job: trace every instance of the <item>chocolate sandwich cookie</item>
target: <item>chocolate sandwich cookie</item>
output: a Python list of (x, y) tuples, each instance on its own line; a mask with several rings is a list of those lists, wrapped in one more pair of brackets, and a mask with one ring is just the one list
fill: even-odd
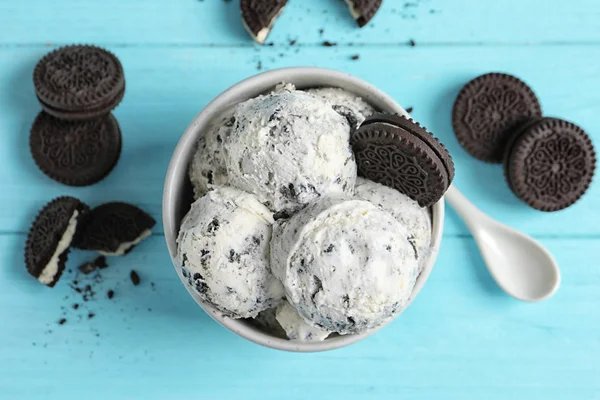
[(93, 184), (103, 179), (112, 170), (119, 160), (121, 149), (121, 132), (118, 124), (112, 114), (85, 121), (69, 121), (56, 118), (43, 111), (38, 114), (32, 126), (30, 133), (30, 151), (35, 162), (42, 172), (54, 180), (70, 186), (84, 186)]
[(501, 164), (509, 137), (522, 125), (533, 119), (541, 118), (542, 114), (540, 103), (532, 90), (522, 81), (515, 77), (506, 74), (496, 73), (491, 73), (480, 76), (468, 83), (460, 92), (455, 102), (452, 117), (453, 129), (460, 144), (473, 156), (483, 161)]
[(151, 234), (151, 228), (155, 225), (156, 221), (144, 211), (133, 205), (120, 202), (110, 202), (97, 207), (87, 214), (81, 225), (73, 242), (73, 247), (85, 250), (93, 250), (103, 255), (112, 256), (127, 254), (136, 245)]
[(544, 118), (531, 123), (516, 133), (507, 150), (504, 163), (505, 173), (509, 186), (516, 196), (534, 208), (543, 211), (556, 211), (569, 207), (580, 199), (589, 188), (595, 172), (596, 156), (594, 148), (588, 135), (579, 127), (572, 123), (554, 118)]
[(345, 0), (347, 4), (352, 15), (357, 22), (360, 27), (367, 25), (377, 12), (382, 4), (382, 0)]
[(246, 29), (255, 41), (260, 44), (264, 44), (276, 20), (281, 14), (288, 0), (241, 0), (240, 7), (241, 9), (242, 21)]
[(53, 287), (59, 279), (64, 270), (70, 246), (81, 219), (90, 208), (74, 197), (59, 197), (46, 205), (38, 214), (29, 231), (25, 248), (25, 262), (28, 272), (42, 283), (48, 286)]
[(358, 130), (351, 136), (351, 144), (355, 155), (358, 168), (358, 175), (393, 188), (415, 200), (423, 207), (430, 206), (435, 203), (442, 197), (454, 178), (454, 165), (451, 157), (443, 144), (423, 127), (411, 120), (402, 116), (382, 114), (374, 114), (366, 119)]
[(122, 65), (115, 55), (105, 50), (94, 46), (80, 45), (62, 47), (44, 56), (38, 63), (34, 71), (33, 78), (37, 96), (44, 109), (50, 114), (58, 118), (73, 120), (80, 120), (93, 118), (105, 115), (117, 106), (124, 96), (125, 88), (125, 81)]

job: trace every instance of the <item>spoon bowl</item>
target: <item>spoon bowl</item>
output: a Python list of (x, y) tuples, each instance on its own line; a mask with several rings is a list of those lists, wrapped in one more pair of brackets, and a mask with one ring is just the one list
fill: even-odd
[(479, 248), (486, 265), (492, 276), (501, 288), (510, 295), (520, 300), (533, 302), (548, 298), (554, 294), (560, 285), (560, 273), (557, 263), (550, 253), (538, 242), (532, 238), (491, 218), (478, 209), (463, 196), (455, 187), (451, 186), (446, 193), (445, 197), (449, 204), (454, 208), (470, 229)]

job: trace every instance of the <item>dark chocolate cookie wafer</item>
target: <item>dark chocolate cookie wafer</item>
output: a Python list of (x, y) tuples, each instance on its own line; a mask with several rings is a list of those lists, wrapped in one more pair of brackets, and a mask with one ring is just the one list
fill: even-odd
[(134, 205), (120, 202), (110, 202), (93, 209), (82, 222), (73, 243), (73, 247), (86, 250), (94, 250), (104, 255), (125, 255), (136, 245), (151, 234), (151, 228), (157, 223), (152, 217)]
[[(537, 118), (528, 121), (528, 122), (520, 126), (515, 132), (511, 134), (510, 138), (505, 147), (506, 147), (505, 152), (503, 158), (503, 163), (504, 173), (505, 177), (508, 177), (508, 163), (505, 162), (510, 155), (510, 153), (516, 141), (520, 136), (524, 132), (543, 120), (543, 118)], [(508, 186), (514, 191), (511, 184), (510, 180), (506, 179)]]
[(93, 184), (104, 178), (115, 166), (120, 156), (121, 148), (121, 132), (117, 121), (111, 114), (91, 120), (81, 121), (69, 121), (58, 119), (43, 111), (37, 116), (30, 131), (30, 149), (34, 160), (40, 169), (49, 177), (64, 184), (72, 186), (84, 186)]
[(501, 163), (510, 136), (523, 124), (532, 119), (541, 118), (542, 114), (540, 103), (532, 90), (522, 81), (515, 77), (506, 74), (496, 73), (491, 73), (480, 76), (468, 83), (460, 92), (454, 105), (452, 118), (453, 128), (459, 142), (471, 155), (486, 162)]
[(374, 181), (396, 189), (416, 201), (423, 207), (432, 205), (441, 198), (449, 186), (454, 176), (454, 165), (451, 157), (443, 145), (428, 132), (418, 124), (404, 117), (384, 114), (375, 114), (367, 119), (353, 135), (351, 139), (351, 144), (355, 154), (359, 175)]
[(397, 126), (415, 135), (429, 146), (443, 162), (446, 169), (449, 182), (453, 181), (455, 174), (454, 162), (447, 149), (433, 134), (429, 132), (417, 122), (411, 119), (399, 115), (379, 113), (376, 113), (366, 118), (363, 122), (362, 126), (374, 123), (385, 123)]
[(28, 272), (42, 283), (48, 286), (53, 287), (59, 279), (64, 270), (70, 245), (80, 220), (89, 209), (85, 204), (73, 197), (59, 197), (46, 205), (38, 214), (30, 229), (25, 246), (25, 262)]
[(382, 4), (382, 0), (345, 0), (349, 8), (352, 15), (355, 19), (360, 27), (367, 25), (377, 12)]
[(119, 60), (111, 53), (103, 49), (93, 46), (74, 45), (62, 47), (44, 56), (38, 63), (34, 71), (33, 78), (37, 96), (44, 109), (55, 117), (73, 120), (89, 119), (107, 114), (118, 105), (124, 96), (125, 84), (123, 69)]
[(505, 173), (511, 189), (517, 196), (532, 207), (542, 211), (556, 211), (569, 207), (580, 199), (590, 186), (595, 171), (596, 157), (595, 151), (589, 136), (579, 127), (569, 122), (553, 118), (544, 118), (521, 130), (513, 141), (505, 159)]
[(279, 17), (288, 1), (286, 0), (241, 0), (240, 6), (242, 17), (242, 21), (246, 29), (255, 41), (261, 44), (265, 42), (277, 18)]

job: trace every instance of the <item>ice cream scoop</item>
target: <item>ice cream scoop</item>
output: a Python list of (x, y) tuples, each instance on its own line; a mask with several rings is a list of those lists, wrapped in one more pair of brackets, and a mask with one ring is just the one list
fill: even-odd
[(221, 187), (213, 190), (192, 204), (191, 209), (182, 221), (178, 238), (177, 258), (179, 267), (186, 282), (203, 300), (213, 305), (226, 315), (235, 318), (255, 317), (259, 312), (275, 306), (282, 300), (284, 293), (282, 285), (271, 273), (269, 262), (269, 243), (271, 239), (273, 218), (271, 212), (252, 195), (233, 188)]
[(392, 188), (369, 180), (364, 178), (358, 177), (355, 189), (355, 197), (363, 200), (367, 200), (390, 214), (405, 227), (408, 234), (408, 239), (414, 251), (414, 256), (419, 264), (419, 273), (424, 266), (423, 260), (426, 260), (430, 250), (431, 234), (432, 226), (430, 213), (427, 208), (419, 206), (417, 202), (411, 199), (407, 196)]
[(322, 197), (286, 221), (280, 220), (276, 222), (271, 247), (271, 262), (273, 272), (284, 284), (288, 301), (308, 323), (326, 330), (343, 334), (362, 333), (381, 326), (390, 320), (404, 308), (412, 292), (417, 274), (417, 262), (414, 256), (414, 250), (408, 240), (406, 228), (389, 214), (369, 202), (341, 196)]
[(346, 119), (334, 111), (328, 101), (301, 91), (282, 90), (248, 100), (237, 105), (234, 113), (235, 123), (230, 135), (224, 139), (225, 161), (231, 185), (256, 195), (259, 200), (275, 213), (291, 214), (323, 195), (352, 193), (356, 178), (356, 165), (349, 144), (350, 127)]

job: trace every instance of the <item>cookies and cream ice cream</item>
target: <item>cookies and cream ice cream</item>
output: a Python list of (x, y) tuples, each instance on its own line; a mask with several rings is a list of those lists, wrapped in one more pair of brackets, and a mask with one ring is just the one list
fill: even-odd
[(188, 171), (197, 199), (180, 227), (177, 258), (186, 283), (204, 300), (231, 318), (252, 318), (251, 323), (278, 336), (300, 341), (324, 341), (331, 333), (360, 334), (384, 325), (403, 310), (411, 295), (417, 277), (428, 257), (431, 238), (431, 219), (429, 211), (395, 190), (356, 176), (356, 165), (349, 143), (353, 131), (376, 110), (361, 98), (342, 89), (329, 87), (299, 90), (290, 84), (280, 84), (269, 93), (237, 104), (217, 118), (200, 139)]
[(236, 106), (234, 116), (235, 122), (229, 136), (224, 139), (224, 157), (230, 185), (254, 194), (259, 200), (275, 213), (291, 214), (324, 195), (352, 193), (356, 178), (356, 165), (349, 144), (350, 127), (346, 119), (337, 113), (328, 101), (302, 91), (281, 90), (245, 101)]
[(271, 273), (269, 262), (269, 244), (271, 239), (273, 218), (272, 213), (252, 195), (231, 187), (220, 187), (211, 191), (193, 203), (191, 209), (182, 222), (177, 242), (178, 250), (177, 257), (181, 271), (188, 284), (201, 298), (232, 318), (243, 318), (254, 317), (261, 311), (277, 306), (285, 294), (282, 285)]
[(425, 266), (424, 261), (428, 258), (430, 246), (432, 225), (430, 213), (428, 209), (418, 205), (418, 203), (407, 196), (390, 187), (359, 177), (357, 180), (355, 188), (355, 197), (363, 200), (367, 200), (390, 214), (405, 227), (408, 235), (408, 239), (413, 249), (414, 258), (419, 262), (419, 271)]
[(205, 194), (214, 187), (227, 185), (229, 181), (222, 148), (223, 140), (229, 136), (234, 123), (232, 108), (221, 115), (206, 131), (199, 139), (197, 143), (197, 148), (189, 167), (189, 177), (194, 190), (194, 198), (197, 199)]
[(291, 340), (302, 341), (323, 341), (332, 333), (330, 332), (308, 323), (302, 318), (295, 308), (286, 301), (284, 301), (276, 308), (276, 320), (286, 333), (287, 337)]
[(322, 87), (318, 88), (308, 89), (307, 92), (314, 95), (322, 98), (331, 103), (333, 109), (345, 118), (347, 119), (352, 129), (352, 131), (358, 128), (367, 117), (375, 113), (375, 109), (373, 107), (360, 97), (353, 93), (340, 88), (328, 87)]
[(385, 324), (404, 308), (412, 292), (417, 274), (417, 262), (405, 227), (391, 215), (369, 202), (342, 196), (327, 196), (314, 202), (288, 220), (280, 220), (275, 223), (271, 245), (271, 269), (284, 285), (287, 299), (303, 318), (314, 326), (330, 331), (345, 334), (362, 333)]

